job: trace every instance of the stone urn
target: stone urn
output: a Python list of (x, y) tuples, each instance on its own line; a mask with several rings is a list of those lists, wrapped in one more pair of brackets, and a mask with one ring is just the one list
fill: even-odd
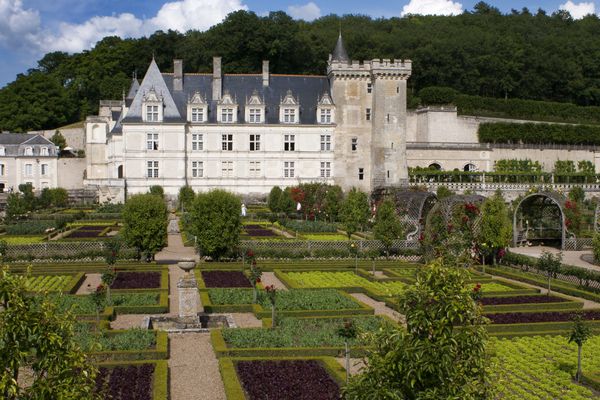
[(192, 320), (192, 322), (197, 322), (198, 313), (203, 311), (203, 308), (200, 302), (196, 279), (191, 271), (195, 268), (196, 263), (192, 260), (178, 261), (178, 267), (185, 271), (185, 275), (181, 277), (177, 285), (179, 293), (179, 318), (183, 320)]
[(195, 268), (196, 264), (196, 262), (192, 260), (183, 260), (185, 261), (181, 261), (176, 265), (186, 273), (185, 278), (187, 278), (191, 276), (191, 271)]

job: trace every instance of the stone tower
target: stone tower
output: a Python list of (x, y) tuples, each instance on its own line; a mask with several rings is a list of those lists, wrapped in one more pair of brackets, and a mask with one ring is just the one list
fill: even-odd
[(402, 61), (385, 59), (360, 62), (349, 59), (340, 33), (335, 49), (329, 59), (327, 71), (331, 86), (333, 100), (336, 106), (335, 161), (335, 175), (338, 183), (345, 189), (356, 187), (368, 192), (381, 186), (398, 186), (407, 183), (408, 176), (406, 158), (406, 83), (411, 74), (411, 60)]

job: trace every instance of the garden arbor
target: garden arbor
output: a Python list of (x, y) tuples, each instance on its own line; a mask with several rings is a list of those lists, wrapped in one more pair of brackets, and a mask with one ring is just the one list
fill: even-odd
[(401, 189), (387, 188), (381, 188), (375, 190), (372, 194), (372, 199), (373, 203), (377, 204), (385, 198), (389, 198), (394, 201), (398, 215), (403, 226), (404, 232), (406, 232), (406, 240), (416, 240), (424, 228), (427, 215), (437, 202), (437, 197), (434, 193), (423, 191), (414, 191)]
[(555, 192), (539, 192), (530, 194), (521, 199), (515, 208), (513, 218), (513, 246), (517, 246), (532, 240), (540, 242), (553, 242), (560, 241), (560, 245), (561, 249), (565, 249), (567, 235), (573, 235), (568, 232), (565, 216), (565, 204), (567, 200), (565, 196)]

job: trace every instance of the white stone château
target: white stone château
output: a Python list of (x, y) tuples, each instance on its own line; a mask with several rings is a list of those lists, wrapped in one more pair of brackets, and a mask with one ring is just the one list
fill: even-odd
[(338, 184), (345, 189), (356, 187), (369, 191), (376, 187), (400, 185), (407, 181), (406, 140), (406, 82), (411, 74), (411, 61), (374, 60), (361, 62), (349, 60), (341, 35), (328, 62), (327, 76), (287, 75), (270, 74), (268, 61), (264, 61), (262, 74), (223, 74), (219, 56), (213, 59), (213, 74), (183, 74), (183, 60), (174, 60), (174, 73), (162, 73), (153, 59), (140, 84), (135, 78), (124, 101), (108, 103), (101, 115), (86, 119), (86, 144), (87, 164), (85, 186), (98, 188), (100, 201), (123, 201), (126, 194), (145, 193), (151, 185), (161, 185), (167, 195), (175, 196), (183, 185), (190, 185), (196, 192), (219, 188), (250, 196), (264, 196), (276, 185), (284, 187), (306, 182)]

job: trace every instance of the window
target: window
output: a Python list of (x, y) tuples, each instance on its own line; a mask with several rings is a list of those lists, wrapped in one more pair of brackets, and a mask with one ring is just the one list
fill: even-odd
[(261, 113), (262, 115), (261, 109), (253, 108), (252, 107), (249, 111), (249, 122), (252, 123), (260, 123), (261, 121)]
[(0, 147), (0, 156), (3, 156), (7, 155), (5, 153), (5, 149), (4, 147)]
[(41, 164), (40, 170), (41, 172), (41, 176), (45, 176), (49, 174), (49, 165), (47, 164)]
[(293, 178), (295, 174), (294, 167), (295, 162), (290, 162), (286, 161), (285, 163), (284, 161), (284, 177), (287, 178)]
[(25, 164), (25, 171), (24, 169), (25, 176), (33, 176), (33, 165), (31, 164)]
[(320, 174), (321, 178), (330, 178), (331, 176), (331, 162), (322, 162), (320, 163), (321, 165)]
[(366, 120), (369, 121), (371, 120), (371, 110), (372, 109), (368, 108), (366, 110)]
[(473, 164), (471, 163), (469, 163), (464, 166), (463, 170), (467, 172), (472, 172), (477, 171), (477, 167)]
[(204, 122), (204, 108), (192, 107), (191, 110), (191, 121), (194, 122)]
[(203, 134), (192, 134), (192, 150), (195, 151), (202, 151), (203, 149)]
[(249, 176), (253, 178), (259, 178), (261, 175), (261, 162), (259, 161), (250, 161), (249, 164)]
[(158, 133), (147, 133), (147, 150), (158, 150)]
[(296, 110), (292, 108), (287, 108), (285, 109), (284, 110), (284, 123), (295, 123), (296, 117)]
[(232, 123), (233, 121), (233, 108), (222, 108), (221, 111), (221, 122), (228, 123)]
[(193, 161), (192, 164), (192, 177), (196, 178), (200, 178), (203, 177), (203, 170), (204, 172), (203, 166), (203, 162), (201, 161)]
[(330, 124), (331, 122), (331, 109), (321, 109), (320, 112), (320, 122), (323, 124)]
[(370, 93), (368, 94), (372, 93), (372, 83), (367, 83), (367, 93)]
[(321, 135), (320, 137), (321, 151), (331, 151), (331, 135)]
[(158, 161), (147, 161), (147, 177), (150, 178), (158, 178), (159, 174), (159, 165)]
[(231, 161), (222, 161), (222, 177), (226, 178), (230, 178), (233, 177), (233, 162)]
[(358, 179), (360, 180), (364, 180), (364, 168), (359, 168), (358, 171)]
[(147, 105), (146, 108), (146, 120), (149, 122), (158, 122), (159, 120), (159, 110), (158, 105)]
[(0, 164), (0, 176), (5, 176), (6, 171), (5, 170), (5, 166), (4, 164)]
[(358, 138), (355, 137), (351, 139), (351, 149), (353, 152), (357, 151), (358, 142)]
[(46, 147), (41, 147), (40, 152), (40, 156), (48, 156), (49, 154), (48, 148)]
[(32, 147), (26, 147), (24, 151), (24, 155), (27, 156), (33, 156), (33, 151)]
[(295, 135), (284, 135), (284, 151), (295, 151)]
[(231, 134), (223, 134), (222, 137), (222, 151), (232, 151), (233, 149), (233, 135)]
[(258, 134), (251, 134), (250, 137), (250, 146), (249, 150), (252, 151), (260, 151), (260, 135)]

